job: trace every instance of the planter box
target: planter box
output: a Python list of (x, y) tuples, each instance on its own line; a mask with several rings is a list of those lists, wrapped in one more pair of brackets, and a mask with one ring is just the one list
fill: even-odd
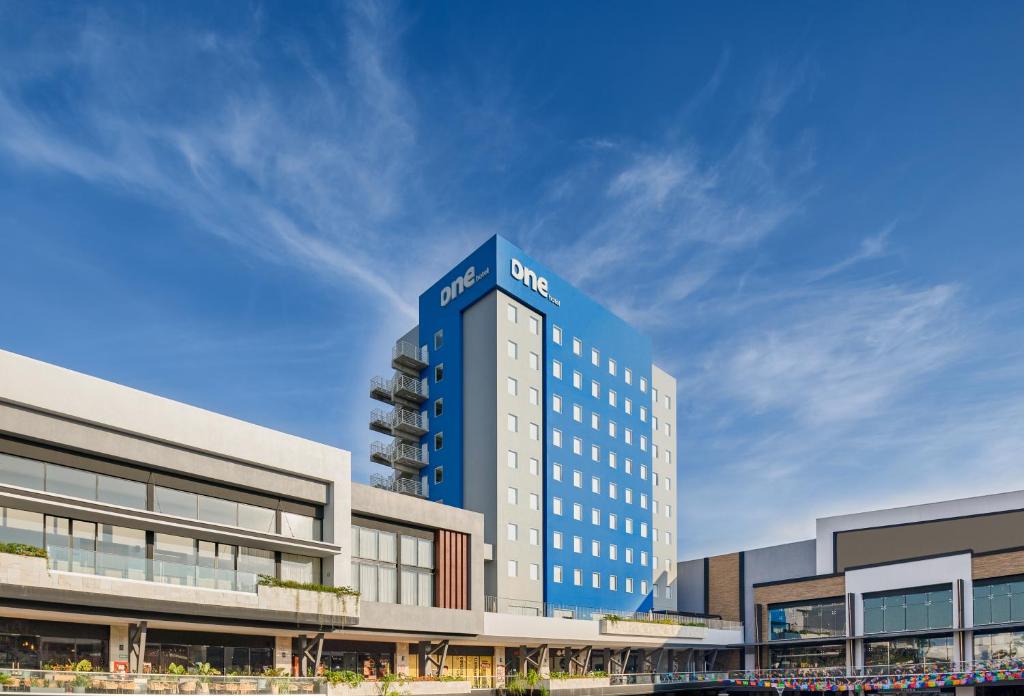
[(607, 635), (617, 635), (641, 637), (664, 638), (704, 639), (709, 629), (705, 626), (691, 626), (633, 621), (611, 621), (603, 618), (600, 622), (600, 633)]
[[(472, 684), (468, 681), (409, 681), (402, 683), (398, 683), (392, 687), (398, 693), (414, 696), (428, 696), (448, 694), (470, 694)], [(329, 686), (329, 696), (378, 696), (380, 692), (378, 682), (365, 681), (354, 687), (349, 687), (342, 684)]]
[(604, 688), (610, 686), (610, 677), (580, 677), (582, 678), (562, 679), (555, 679), (543, 680), (541, 683), (545, 686), (553, 693), (557, 691), (576, 690), (586, 690)]
[(258, 605), (260, 610), (291, 612), (298, 614), (331, 617), (359, 617), (359, 597), (355, 595), (338, 595), (333, 593), (264, 586), (257, 587)]

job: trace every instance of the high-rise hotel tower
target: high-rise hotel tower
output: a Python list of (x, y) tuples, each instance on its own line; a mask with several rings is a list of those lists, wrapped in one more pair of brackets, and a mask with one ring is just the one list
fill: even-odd
[(502, 237), (492, 237), (419, 297), (419, 324), (396, 342), (392, 355), (393, 377), (373, 379), (370, 396), (389, 405), (372, 412), (370, 428), (392, 438), (372, 445), (370, 458), (395, 470), (378, 484), (484, 514), (490, 551), (485, 570), (485, 591), (503, 611), (558, 615), (560, 605), (627, 611), (675, 608), (677, 499), (676, 380), (653, 364), (649, 339)]

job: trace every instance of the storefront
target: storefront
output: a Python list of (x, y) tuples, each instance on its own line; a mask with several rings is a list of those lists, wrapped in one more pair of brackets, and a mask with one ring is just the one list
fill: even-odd
[(256, 674), (274, 665), (274, 637), (149, 629), (145, 654), (145, 671), (156, 673), (166, 673), (171, 663), (193, 669), (197, 664), (206, 663), (223, 674)]
[[(324, 668), (334, 671), (350, 671), (358, 673), (365, 679), (376, 679), (393, 671), (396, 647), (395, 643), (331, 640), (324, 640), (321, 662)], [(298, 655), (301, 651), (297, 640), (293, 645), (293, 654)]]
[(0, 668), (38, 669), (63, 666), (85, 660), (90, 661), (94, 667), (102, 668), (107, 665), (108, 645), (110, 630), (108, 626), (96, 626), (86, 624), (23, 620), (0, 618)]

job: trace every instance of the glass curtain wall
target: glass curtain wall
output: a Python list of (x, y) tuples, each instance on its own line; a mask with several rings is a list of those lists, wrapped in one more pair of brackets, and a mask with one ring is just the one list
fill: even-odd
[(1024, 631), (1009, 631), (996, 633), (980, 634), (975, 633), (973, 640), (974, 660), (1002, 660), (1024, 658)]
[(1009, 579), (980, 580), (973, 583), (974, 625), (995, 624), (1024, 621), (1024, 578), (1017, 577)]
[(953, 657), (953, 640), (951, 636), (941, 636), (937, 637), (911, 637), (880, 640), (865, 640), (864, 645), (864, 666), (896, 666), (918, 664), (941, 668), (950, 667)]
[(776, 646), (769, 649), (769, 661), (771, 669), (799, 669), (845, 667), (846, 662), (845, 645), (841, 644)]
[(841, 637), (845, 635), (845, 627), (846, 608), (844, 599), (828, 599), (819, 601), (788, 604), (770, 605), (768, 609), (770, 630), (769, 639), (773, 640)]
[(952, 627), (953, 620), (952, 593), (951, 587), (947, 585), (942, 587), (928, 588), (890, 593), (865, 595), (863, 599), (864, 629), (865, 634), (875, 633), (923, 630)]

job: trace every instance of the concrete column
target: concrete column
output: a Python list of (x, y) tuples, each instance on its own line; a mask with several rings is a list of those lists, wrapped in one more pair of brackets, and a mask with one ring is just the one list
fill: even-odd
[(406, 676), (410, 676), (409, 653), (409, 643), (399, 642), (396, 644), (395, 673), (401, 675)]
[(109, 646), (109, 658), (110, 662), (106, 669), (113, 672), (115, 668), (115, 663), (123, 663), (127, 664), (129, 660), (129, 633), (127, 624), (110, 625)]
[(955, 689), (955, 696), (975, 696), (975, 691), (976, 687), (972, 686), (956, 686)]
[(292, 638), (289, 636), (275, 636), (274, 663), (275, 668), (285, 670), (286, 674), (291, 674), (292, 670)]

